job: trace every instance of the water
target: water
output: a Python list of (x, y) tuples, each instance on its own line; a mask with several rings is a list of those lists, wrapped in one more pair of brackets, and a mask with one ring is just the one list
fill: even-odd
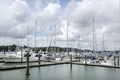
[(73, 65), (72, 68), (71, 68), (69, 64), (61, 64), (63, 65), (58, 65), (50, 66), (40, 67), (30, 68), (30, 76), (28, 77), (25, 76), (26, 72), (26, 69), (11, 70), (7, 71), (0, 71), (0, 80), (120, 80), (120, 71), (119, 69), (111, 68), (98, 67), (88, 66), (77, 65)]

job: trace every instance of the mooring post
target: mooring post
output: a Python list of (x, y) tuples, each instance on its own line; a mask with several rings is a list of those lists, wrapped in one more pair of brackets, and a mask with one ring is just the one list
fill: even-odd
[(26, 76), (29, 76), (30, 75), (29, 70), (29, 52), (28, 50), (26, 58), (27, 62), (26, 71)]
[(23, 51), (22, 46), (21, 49), (21, 66), (23, 63), (23, 57), (22, 53)]
[(116, 56), (114, 56), (114, 65), (116, 65)]
[(119, 54), (118, 56), (118, 67), (119, 65)]
[(40, 64), (40, 52), (38, 55), (38, 64)]
[(72, 68), (72, 54), (70, 54), (70, 65)]
[(6, 53), (6, 52), (4, 47), (4, 57)]
[(80, 61), (80, 52), (79, 54), (79, 63)]
[(85, 55), (85, 64), (87, 64), (86, 58), (87, 60), (87, 55)]

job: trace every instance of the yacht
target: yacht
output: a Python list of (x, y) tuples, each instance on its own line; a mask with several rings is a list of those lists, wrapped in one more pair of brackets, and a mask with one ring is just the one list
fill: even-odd
[[(9, 52), (6, 54), (5, 55), (3, 58), (4, 62), (9, 63), (13, 63), (26, 62), (26, 52), (24, 50), (21, 55), (21, 51), (17, 51), (15, 52)], [(29, 61), (32, 62), (38, 61), (38, 57), (36, 57), (35, 53), (30, 53)]]

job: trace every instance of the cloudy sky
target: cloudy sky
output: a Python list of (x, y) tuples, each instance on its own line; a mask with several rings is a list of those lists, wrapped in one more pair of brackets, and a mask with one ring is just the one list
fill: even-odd
[[(56, 45), (58, 46), (69, 46), (80, 47), (83, 49), (92, 49), (93, 43), (93, 25), (96, 33), (95, 41), (94, 45), (97, 50), (102, 50), (103, 48), (103, 42), (104, 44), (105, 50), (109, 50), (120, 49), (120, 4), (119, 0), (0, 0), (0, 45), (8, 45), (12, 44), (23, 45), (27, 45), (28, 33), (28, 26), (29, 28), (29, 44), (30, 46), (34, 46), (35, 36), (35, 28), (36, 30), (36, 40), (37, 46), (46, 46), (50, 43), (51, 39), (52, 41), (51, 45), (55, 45), (55, 31), (56, 33)], [(68, 30), (68, 41), (69, 39), (68, 45), (66, 45), (67, 36), (67, 32)], [(103, 39), (103, 33), (104, 35), (104, 42)], [(68, 29), (67, 30), (67, 25), (68, 25)], [(94, 22), (93, 24), (93, 20), (94, 18)]]

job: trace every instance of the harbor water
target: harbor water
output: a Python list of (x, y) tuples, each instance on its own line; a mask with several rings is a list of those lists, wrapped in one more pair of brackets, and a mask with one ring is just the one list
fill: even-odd
[(40, 67), (30, 68), (30, 76), (26, 76), (25, 73), (26, 75), (26, 69), (8, 70), (6, 71), (0, 71), (0, 80), (120, 80), (120, 69), (114, 68), (97, 67), (90, 66), (78, 65), (72, 65), (70, 68), (70, 64), (60, 64), (62, 65), (58, 65), (48, 66)]

